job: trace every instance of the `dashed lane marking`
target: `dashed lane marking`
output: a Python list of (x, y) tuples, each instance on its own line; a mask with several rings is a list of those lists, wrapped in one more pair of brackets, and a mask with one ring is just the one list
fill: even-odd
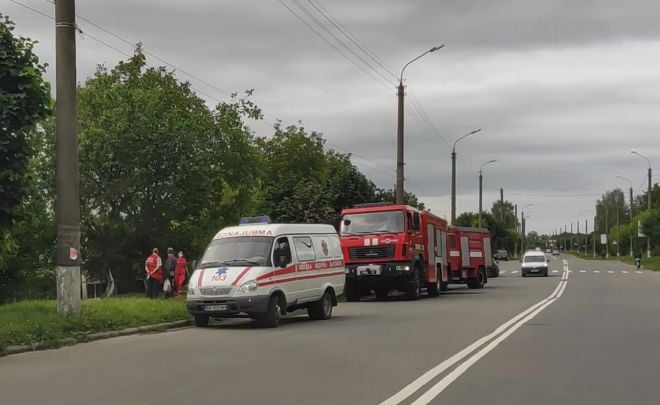
[(580, 270), (580, 273), (586, 273), (586, 270)]
[(628, 271), (624, 270), (623, 269), (622, 273), (626, 274), (630, 273)]
[(608, 271), (609, 274), (613, 274), (614, 272), (615, 271), (610, 271), (612, 270)]
[(635, 271), (635, 273), (639, 274), (643, 274), (643, 271)]
[(510, 273), (514, 274), (519, 272), (515, 270)]
[(599, 270), (595, 270), (592, 272), (596, 273), (600, 273), (600, 271)]

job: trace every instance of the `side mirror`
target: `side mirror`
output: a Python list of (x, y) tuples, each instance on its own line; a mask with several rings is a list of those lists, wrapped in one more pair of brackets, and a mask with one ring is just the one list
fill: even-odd
[(288, 260), (286, 256), (280, 256), (279, 259), (278, 263), (279, 267), (284, 268), (286, 268), (289, 263), (288, 264)]
[(193, 270), (197, 268), (197, 264), (198, 262), (197, 260), (193, 260), (192, 265)]

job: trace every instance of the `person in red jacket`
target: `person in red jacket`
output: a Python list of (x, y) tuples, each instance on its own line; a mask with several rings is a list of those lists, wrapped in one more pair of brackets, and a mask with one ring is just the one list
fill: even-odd
[(174, 277), (176, 294), (182, 294), (183, 290), (183, 285), (186, 278), (187, 270), (187, 262), (183, 255), (183, 252), (179, 251), (178, 256)]
[(154, 248), (151, 255), (147, 258), (145, 263), (146, 279), (146, 289), (147, 297), (153, 299), (158, 298), (160, 292), (163, 279), (162, 270), (162, 261), (159, 255), (159, 249)]

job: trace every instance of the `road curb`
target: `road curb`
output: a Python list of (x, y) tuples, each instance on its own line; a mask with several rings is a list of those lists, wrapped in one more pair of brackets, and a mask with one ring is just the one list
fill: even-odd
[(67, 338), (45, 343), (35, 343), (28, 345), (18, 345), (8, 346), (3, 350), (0, 351), (0, 357), (16, 354), (34, 351), (50, 349), (55, 349), (63, 346), (67, 346), (104, 339), (122, 336), (145, 333), (154, 333), (163, 332), (170, 329), (187, 327), (192, 325), (192, 320), (181, 320), (138, 327), (133, 327), (119, 330), (93, 333), (77, 338)]

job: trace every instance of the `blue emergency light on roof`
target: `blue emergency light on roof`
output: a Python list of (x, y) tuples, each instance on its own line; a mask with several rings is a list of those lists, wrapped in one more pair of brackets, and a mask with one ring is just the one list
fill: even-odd
[(267, 224), (271, 223), (269, 216), (265, 215), (259, 215), (261, 216), (249, 217), (242, 217), (240, 220), (239, 225), (241, 226), (245, 225), (260, 224)]

